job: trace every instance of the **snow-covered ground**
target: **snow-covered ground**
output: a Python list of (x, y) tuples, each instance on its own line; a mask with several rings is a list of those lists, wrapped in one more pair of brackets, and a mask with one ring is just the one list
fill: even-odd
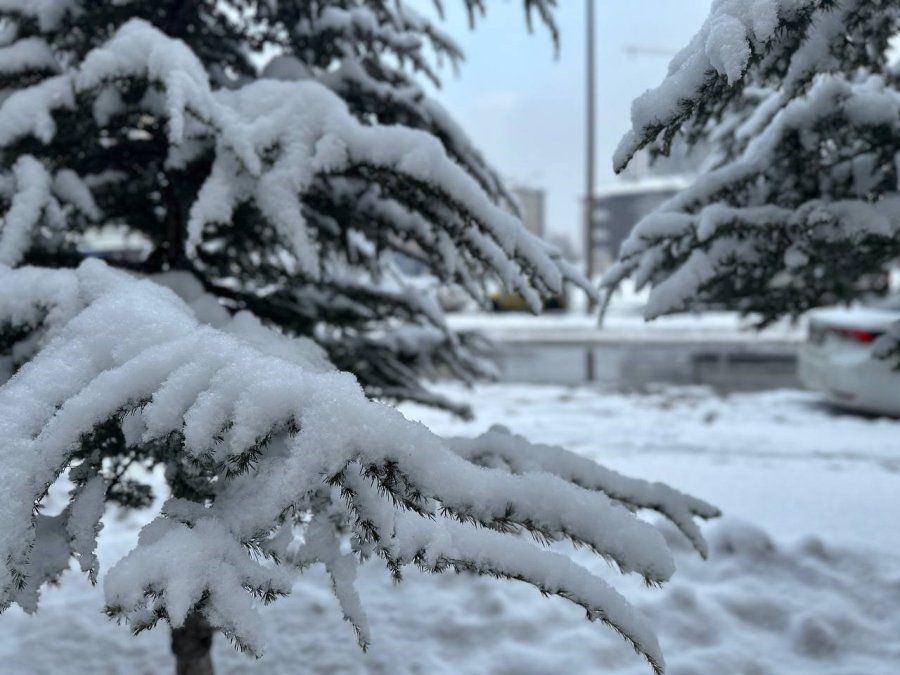
[[(815, 395), (791, 391), (736, 395), (723, 399), (701, 389), (671, 389), (649, 394), (624, 396), (583, 389), (495, 385), (466, 390), (448, 386), (446, 393), (471, 400), (478, 417), (468, 424), (420, 407), (406, 406), (404, 412), (446, 435), (473, 435), (498, 422), (537, 441), (559, 443), (631, 475), (660, 479), (718, 504), (727, 516), (705, 529), (713, 547), (710, 561), (699, 560), (673, 532), (669, 538), (677, 552), (678, 574), (663, 591), (644, 589), (610, 571), (607, 576), (649, 615), (659, 632), (672, 675), (896, 675), (900, 661), (900, 475), (899, 421), (838, 415), (817, 404)], [(545, 599), (525, 585), (459, 576), (429, 577), (413, 573), (396, 589), (376, 563), (363, 568), (359, 586), (372, 623), (374, 643), (366, 656), (356, 648), (352, 629), (342, 621), (324, 574), (312, 569), (296, 587), (294, 595), (263, 610), (270, 629), (269, 651), (257, 662), (237, 654), (220, 638), (214, 655), (221, 673), (379, 673), (553, 675), (561, 673), (649, 673), (649, 669), (610, 632), (583, 619), (583, 612), (559, 599)], [(102, 594), (72, 570), (61, 588), (46, 590), (40, 612), (32, 618), (13, 608), (0, 618), (0, 674), (110, 673), (137, 674), (171, 671), (165, 629), (134, 637), (102, 616)], [(116, 558), (133, 544), (138, 518), (110, 519), (102, 537), (101, 562)], [(595, 558), (575, 552), (578, 561), (603, 573)]]

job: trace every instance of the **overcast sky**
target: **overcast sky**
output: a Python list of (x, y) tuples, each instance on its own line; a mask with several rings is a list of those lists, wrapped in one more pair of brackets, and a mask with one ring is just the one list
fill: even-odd
[[(563, 42), (556, 60), (548, 33), (537, 27), (533, 35), (527, 34), (521, 0), (489, 0), (489, 17), (473, 32), (469, 31), (461, 2), (444, 2), (447, 12), (446, 29), (456, 38), (468, 56), (457, 78), (447, 71), (444, 89), (436, 94), (509, 182), (546, 189), (548, 197), (548, 229), (580, 237), (579, 201), (584, 192), (584, 138), (585, 0), (559, 0), (558, 20)], [(611, 168), (611, 155), (622, 134), (628, 129), (630, 100), (661, 81), (669, 61), (658, 52), (672, 52), (684, 46), (699, 28), (708, 11), (711, 0), (597, 0), (597, 183), (600, 188), (616, 180)], [(650, 48), (656, 53), (628, 55), (628, 45)]]

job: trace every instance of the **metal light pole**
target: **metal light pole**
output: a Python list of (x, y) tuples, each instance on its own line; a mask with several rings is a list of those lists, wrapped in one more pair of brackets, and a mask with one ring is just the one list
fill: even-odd
[[(594, 246), (593, 217), (595, 178), (595, 29), (594, 0), (586, 0), (587, 15), (586, 20), (587, 31), (586, 36), (586, 170), (586, 178), (584, 213), (584, 243), (586, 264), (585, 268), (588, 279), (592, 281), (594, 274)], [(588, 313), (592, 313), (596, 307), (594, 301), (589, 299), (587, 307)]]
[[(584, 219), (584, 237), (586, 268), (586, 274), (589, 281), (593, 281), (594, 271), (594, 243), (593, 220), (595, 177), (595, 29), (594, 0), (586, 0), (586, 27), (586, 53), (587, 59), (586, 72), (586, 181)], [(595, 368), (593, 347), (589, 344), (586, 350), (586, 379), (588, 383), (595, 381)], [(587, 314), (592, 314), (595, 308), (595, 302), (590, 297), (587, 303)]]

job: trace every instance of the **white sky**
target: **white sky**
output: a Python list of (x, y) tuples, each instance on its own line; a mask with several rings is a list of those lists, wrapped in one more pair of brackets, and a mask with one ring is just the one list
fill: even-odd
[[(509, 181), (547, 190), (549, 230), (569, 234), (576, 245), (580, 238), (579, 201), (584, 192), (585, 94), (585, 0), (559, 0), (558, 21), (563, 39), (559, 58), (555, 60), (549, 34), (537, 26), (533, 36), (526, 31), (521, 0), (491, 0), (488, 18), (473, 32), (469, 31), (461, 0), (444, 2), (447, 13), (445, 28), (456, 38), (468, 56), (458, 78), (446, 72), (444, 89), (436, 94), (491, 161)], [(673, 52), (686, 45), (705, 19), (711, 0), (597, 0), (597, 186), (615, 181), (610, 159), (621, 135), (628, 129), (630, 103), (634, 98), (660, 82), (666, 71), (669, 59), (658, 54), (632, 56), (626, 52), (626, 46), (635, 45)]]

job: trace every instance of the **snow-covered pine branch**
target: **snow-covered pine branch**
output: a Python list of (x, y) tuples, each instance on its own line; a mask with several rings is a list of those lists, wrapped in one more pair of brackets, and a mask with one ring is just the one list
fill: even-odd
[[(177, 628), (195, 610), (242, 648), (259, 654), (264, 642), (251, 598), (269, 601), (291, 592), (292, 569), (322, 562), (331, 574), (339, 601), (364, 645), (370, 636), (353, 583), (358, 560), (377, 555), (397, 577), (408, 564), (433, 572), (455, 569), (521, 580), (583, 606), (589, 618), (610, 625), (662, 672), (662, 658), (651, 629), (607, 583), (518, 532), (536, 534), (539, 541), (567, 540), (583, 546), (654, 585), (666, 581), (675, 569), (661, 534), (623, 506), (660, 509), (690, 533), (690, 516), (713, 517), (712, 507), (661, 486), (632, 481), (598, 468), (581, 473), (574, 457), (549, 469), (548, 452), (496, 431), (474, 443), (506, 458), (508, 468), (477, 467), (463, 441), (444, 441), (390, 407), (368, 400), (353, 377), (332, 368), (314, 342), (281, 336), (245, 313), (229, 317), (185, 275), (144, 281), (90, 260), (75, 270), (0, 267), (0, 282), (17, 293), (0, 295), (0, 324), (43, 331), (45, 345), (0, 391), (0, 416), (5, 444), (0, 506), (2, 602), (35, 610), (41, 585), (60, 576), (73, 555), (93, 577), (98, 571), (93, 553), (109, 483), (119, 479), (92, 438), (113, 428), (138, 465), (163, 463), (173, 494), (141, 534), (137, 547), (109, 570), (104, 581), (108, 612), (142, 631), (164, 618)], [(63, 475), (71, 481), (70, 504), (57, 516), (44, 516), (39, 509), (50, 488)], [(353, 553), (341, 554), (340, 541), (349, 534)], [(520, 443), (525, 453), (518, 463), (513, 448)]]
[[(362, 7), (352, 0), (340, 8), (301, 8), (280, 2), (276, 12), (288, 12), (290, 16), (278, 15), (282, 24), (298, 26), (288, 37), (286, 44), (292, 54), (314, 53), (318, 56), (314, 63), (302, 63), (302, 69), (296, 69), (297, 58), (291, 57), (277, 65), (289, 76), (314, 77), (340, 95), (358, 116), (372, 115), (383, 124), (397, 124), (426, 130), (441, 140), (450, 155), (474, 177), (486, 192), (514, 208), (516, 203), (498, 177), (464, 133), (437, 101), (429, 97), (413, 76), (421, 73), (434, 84), (440, 86), (441, 78), (424, 47), (428, 46), (439, 62), (448, 62), (456, 68), (463, 59), (463, 54), (453, 39), (428, 20), (405, 5), (395, 8), (386, 3), (374, 3), (374, 7)], [(525, 0), (525, 7), (530, 26), (535, 16), (550, 30), (556, 43), (558, 36), (553, 16), (556, 0)], [(486, 3), (481, 0), (465, 0), (471, 25), (487, 12)], [(342, 64), (337, 69), (331, 66), (336, 60)]]
[(683, 131), (693, 138), (701, 134), (709, 121), (718, 119), (729, 102), (740, 95), (747, 81), (748, 70), (756, 68), (772, 76), (783, 75), (786, 65), (784, 55), (789, 60), (792, 51), (798, 47), (806, 30), (814, 24), (818, 10), (836, 5), (832, 0), (757, 0), (749, 3), (738, 0), (723, 0), (714, 4), (706, 21), (688, 45), (677, 54), (669, 64), (667, 76), (658, 87), (645, 93), (633, 102), (631, 114), (632, 128), (621, 141), (614, 157), (614, 170), (622, 171), (638, 150), (649, 146), (654, 153), (666, 154), (676, 134)]
[[(464, 408), (436, 396), (422, 382), (435, 372), (452, 372), (468, 380), (486, 373), (482, 358), (446, 327), (432, 288), (455, 282), (479, 302), (486, 302), (485, 284), (495, 280), (523, 294), (535, 309), (569, 279), (585, 285), (579, 274), (547, 246), (520, 229), (503, 184), (444, 110), (424, 94), (416, 76), (438, 77), (435, 58), (459, 59), (458, 47), (435, 24), (392, 2), (277, 3), (199, 2), (161, 13), (155, 3), (9, 2), (0, 6), (9, 29), (6, 66), (17, 87), (0, 106), (0, 142), (8, 165), (2, 181), (8, 201), (17, 196), (15, 170), (43, 170), (55, 180), (51, 191), (38, 180), (6, 232), (3, 261), (50, 265), (73, 264), (89, 230), (111, 223), (146, 237), (153, 250), (141, 270), (188, 269), (232, 309), (250, 309), (262, 319), (320, 342), (337, 366), (355, 373), (372, 396), (433, 402), (464, 413)], [(385, 348), (385, 335), (423, 336), (414, 354)], [(246, 55), (264, 49), (283, 53), (258, 75)], [(552, 24), (552, 1), (526, 2), (529, 10)], [(476, 15), (485, 8), (475, 1), (469, 6)], [(368, 367), (376, 353), (383, 368)]]
[[(14, 164), (19, 159), (64, 177), (63, 193), (32, 197), (10, 252), (30, 263), (53, 266), (76, 264), (87, 232), (110, 223), (146, 237), (153, 250), (141, 270), (189, 269), (232, 309), (250, 309), (262, 319), (320, 342), (337, 366), (355, 373), (372, 396), (430, 402), (464, 413), (465, 408), (433, 394), (424, 382), (434, 372), (454, 372), (468, 381), (487, 372), (478, 353), (448, 329), (433, 297), (436, 284), (456, 283), (478, 301), (486, 302), (485, 284), (494, 279), (526, 295), (533, 307), (578, 274), (541, 242), (519, 232), (513, 201), (494, 171), (440, 105), (425, 94), (416, 77), (437, 78), (440, 61), (460, 59), (459, 49), (437, 25), (394, 2), (195, 2), (168, 9), (149, 3), (8, 0), (0, 4), (2, 64), (14, 87), (0, 108), (0, 147), (4, 148), (7, 198), (15, 196)], [(422, 358), (384, 348), (384, 336), (399, 333), (430, 336), (416, 345)], [(552, 27), (552, 0), (528, 1), (525, 7)], [(279, 54), (261, 73), (247, 55), (264, 51)], [(475, 17), (486, 9), (479, 1), (466, 3)], [(298, 161), (314, 160), (300, 172), (293, 171)], [(366, 368), (377, 354), (384, 368)], [(397, 257), (414, 262), (400, 269)], [(294, 125), (297, 114), (309, 124)]]
[(621, 143), (617, 166), (622, 166), (640, 146), (663, 152), (676, 133), (685, 133), (688, 140), (705, 133), (717, 139), (711, 168), (683, 191), (637, 225), (604, 283), (612, 287), (628, 276), (653, 286), (647, 312), (650, 317), (688, 308), (732, 308), (757, 315), (763, 323), (819, 305), (851, 300), (873, 283), (900, 252), (900, 198), (896, 157), (900, 147), (898, 72), (888, 43), (900, 30), (900, 9), (894, 3), (769, 1), (753, 3), (717, 2), (701, 32), (673, 63), (665, 83), (635, 102), (632, 131)]
[(707, 557), (707, 545), (693, 518), (711, 519), (720, 516), (718, 509), (698, 499), (685, 495), (662, 483), (652, 483), (623, 476), (592, 461), (559, 447), (531, 443), (521, 436), (511, 434), (507, 428), (497, 426), (477, 438), (456, 438), (447, 440), (450, 449), (469, 461), (481, 466), (505, 470), (516, 475), (531, 472), (546, 472), (589, 490), (599, 491), (632, 510), (651, 510), (665, 516), (685, 535), (701, 556)]

